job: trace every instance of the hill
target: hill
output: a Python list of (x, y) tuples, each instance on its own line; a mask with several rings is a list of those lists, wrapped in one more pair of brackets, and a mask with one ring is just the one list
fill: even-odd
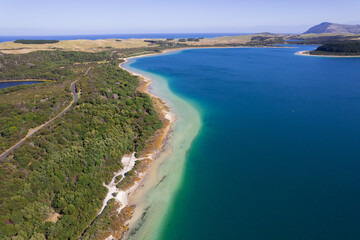
[(312, 27), (303, 34), (318, 33), (329, 33), (344, 34), (349, 33), (360, 34), (360, 25), (349, 25), (326, 22), (324, 22), (320, 24)]

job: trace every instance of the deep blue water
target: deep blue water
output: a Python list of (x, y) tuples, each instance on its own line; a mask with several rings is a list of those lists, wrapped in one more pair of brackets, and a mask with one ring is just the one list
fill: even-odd
[(136, 39), (147, 38), (196, 38), (200, 37), (211, 38), (223, 36), (228, 36), (243, 35), (246, 33), (152, 33), (150, 34), (109, 34), (87, 35), (51, 35), (43, 36), (45, 35), (39, 36), (0, 36), (0, 42), (4, 42), (13, 41), (20, 39), (33, 40), (67, 40), (86, 39), (91, 40), (116, 38), (119, 39), (125, 39), (136, 38)]
[(0, 82), (0, 89), (1, 89), (14, 86), (25, 84), (30, 84), (41, 83), (38, 81), (18, 81), (16, 82)]
[(299, 56), (293, 54), (298, 50), (311, 50), (315, 46), (301, 46), (297, 49), (246, 48), (242, 49), (204, 49), (188, 50), (175, 54), (138, 59), (132, 66), (167, 78), (171, 89), (177, 94), (194, 102), (201, 113), (203, 126), (188, 155), (184, 182), (177, 194), (164, 228), (162, 239), (233, 239), (256, 240), (287, 240), (308, 239), (319, 240), (360, 239), (360, 58), (328, 58)]

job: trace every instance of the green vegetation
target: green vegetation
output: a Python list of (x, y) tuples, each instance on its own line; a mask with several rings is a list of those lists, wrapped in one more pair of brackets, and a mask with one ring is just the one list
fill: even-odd
[(20, 55), (14, 55), (12, 54), (0, 56), (0, 80), (17, 79), (45, 79), (56, 80), (55, 83), (44, 82), (35, 86), (28, 85), (24, 85), (7, 88), (0, 90), (0, 151), (2, 152), (10, 147), (26, 135), (29, 129), (38, 126), (54, 117), (64, 108), (68, 105), (72, 98), (69, 87), (71, 81), (73, 81), (81, 75), (86, 67), (75, 63), (84, 63), (90, 61), (98, 61), (110, 58), (108, 53), (98, 53), (94, 54), (88, 53), (53, 51), (55, 52), (41, 51)]
[(360, 41), (348, 41), (344, 42), (339, 42), (327, 43), (322, 46), (320, 46), (315, 50), (310, 52), (310, 54), (315, 55), (350, 55), (348, 56), (355, 55), (360, 55)]
[[(124, 154), (135, 152), (140, 154), (148, 140), (162, 124), (149, 96), (136, 90), (138, 86), (138, 78), (119, 68), (119, 58), (142, 54), (157, 53), (165, 49), (184, 47), (190, 47), (186, 42), (191, 40), (195, 44), (203, 39), (162, 40), (150, 40), (150, 46), (135, 48), (113, 49), (95, 53), (67, 51), (38, 51), (20, 55), (0, 54), (0, 80), (31, 79), (46, 79), (55, 81), (32, 85), (19, 86), (0, 90), (0, 151), (6, 149), (25, 136), (28, 130), (41, 124), (52, 118), (71, 101), (70, 83), (79, 80), (75, 88), (82, 93), (80, 98), (68, 112), (24, 142), (22, 146), (0, 161), (0, 239), (68, 239), (87, 238), (95, 239), (107, 235), (110, 229), (120, 229), (112, 223), (122, 221), (129, 212), (116, 215), (116, 203), (111, 202), (102, 214), (96, 219), (107, 191), (103, 184), (109, 182), (115, 172), (121, 169), (121, 159)], [(118, 187), (127, 187), (145, 167), (143, 162), (137, 162), (135, 169), (129, 172)], [(223, 47), (230, 46), (248, 46), (246, 41), (233, 41), (228, 40), (199, 45), (202, 47), (213, 46)], [(271, 38), (253, 40), (250, 46), (260, 46), (272, 44)], [(90, 66), (89, 75), (83, 75)]]
[(132, 169), (126, 173), (124, 179), (123, 177), (122, 181), (117, 184), (117, 188), (119, 188), (120, 189), (125, 187), (125, 188), (129, 187), (134, 183), (135, 179), (137, 176), (136, 174), (139, 169), (143, 169), (147, 166), (143, 166), (146, 165), (145, 161), (136, 161), (134, 166), (133, 169)]
[(132, 212), (132, 207), (125, 207), (119, 214), (117, 210), (120, 206), (114, 199), (109, 200), (107, 207), (104, 210), (85, 232), (84, 232), (80, 238), (81, 240), (94, 239), (104, 239), (110, 235), (112, 235), (116, 239), (120, 239), (125, 231), (127, 230), (127, 226), (123, 223), (131, 216)]
[(184, 47), (188, 46), (188, 45), (180, 43), (173, 42), (172, 40), (144, 40), (144, 42), (147, 42), (151, 44), (151, 46), (157, 45), (159, 48), (163, 49), (177, 47)]
[[(107, 191), (102, 182), (110, 182), (114, 172), (121, 168), (121, 158), (124, 154), (142, 151), (147, 141), (162, 124), (149, 96), (136, 90), (138, 83), (138, 78), (119, 68), (117, 55), (109, 52), (93, 53), (56, 51), (52, 52), (40, 52), (21, 55), (0, 55), (0, 62), (2, 66), (1, 79), (42, 78), (51, 79), (57, 81), (22, 87), (17, 87), (0, 94), (1, 102), (0, 117), (7, 119), (1, 131), (5, 132), (13, 126), (11, 122), (21, 121), (14, 131), (6, 134), (1, 138), (2, 144), (8, 139), (19, 139), (18, 130), (24, 128), (23, 133), (29, 128), (49, 118), (48, 114), (55, 112), (69, 101), (69, 83), (75, 79), (80, 79), (76, 87), (81, 90), (81, 96), (77, 103), (65, 114), (24, 142), (20, 148), (15, 150), (7, 157), (0, 160), (0, 239), (78, 239), (94, 220), (97, 215)], [(115, 203), (111, 203), (106, 211), (94, 222), (94, 226), (101, 226), (100, 232), (109, 225), (109, 212), (113, 212)], [(89, 238), (98, 238), (97, 229), (91, 228), (86, 233)], [(121, 55), (131, 55), (136, 51), (122, 52)], [(84, 73), (91, 66), (88, 76), (84, 77)], [(16, 104), (20, 95), (21, 104)]]
[(250, 42), (248, 44), (252, 45), (267, 44), (281, 44), (285, 43), (285, 41), (283, 37), (271, 36), (255, 36), (253, 37), (252, 37)]
[(38, 51), (20, 55), (14, 54), (0, 54), (0, 80), (19, 79), (44, 79), (55, 80), (74, 79), (75, 77), (74, 70), (77, 66), (72, 65), (75, 63), (82, 63), (107, 60), (110, 56), (109, 52), (92, 53), (69, 51), (61, 51), (57, 50), (55, 51)]
[(304, 34), (302, 35), (290, 36), (289, 39), (294, 40), (299, 40), (295, 42), (297, 43), (295, 44), (316, 44), (316, 45), (334, 42), (343, 41), (350, 41), (360, 39), (360, 35), (350, 34)]
[(189, 38), (188, 38), (185, 40), (190, 41), (198, 42), (201, 41), (199, 40), (204, 38)]
[(29, 44), (52, 44), (60, 42), (57, 40), (25, 40), (21, 39), (19, 40), (15, 40), (14, 43)]
[(53, 83), (46, 82), (44, 83), (36, 84), (36, 86), (26, 85), (21, 85), (0, 90), (0, 151), (1, 153), (12, 146), (26, 135), (30, 128), (34, 128), (46, 122), (55, 116), (69, 104), (72, 99), (69, 89), (70, 81), (63, 81), (65, 82)]

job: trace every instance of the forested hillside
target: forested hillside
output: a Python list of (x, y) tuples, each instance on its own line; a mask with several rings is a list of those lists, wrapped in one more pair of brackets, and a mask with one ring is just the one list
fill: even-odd
[[(7, 157), (0, 160), (0, 239), (77, 239), (96, 217), (107, 191), (102, 182), (109, 182), (115, 172), (121, 168), (121, 158), (125, 153), (141, 152), (146, 142), (162, 124), (149, 96), (137, 91), (138, 79), (118, 67), (119, 61), (110, 52), (92, 53), (53, 51), (55, 52), (37, 52), (21, 55), (0, 55), (1, 79), (39, 78), (56, 80), (54, 82), (10, 88), (0, 93), (1, 102), (0, 115), (2, 120), (1, 137), (2, 150), (8, 146), (7, 139), (14, 141), (22, 136), (27, 129), (47, 119), (70, 100), (69, 90), (69, 82), (75, 79), (80, 79), (76, 86), (81, 93), (80, 99), (67, 113), (26, 141), (20, 148), (15, 150)], [(89, 74), (84, 77), (84, 72), (91, 66)]]
[(315, 55), (360, 55), (360, 41), (346, 41), (344, 42), (339, 42), (327, 43), (321, 46), (320, 46), (315, 50), (310, 52), (310, 54)]

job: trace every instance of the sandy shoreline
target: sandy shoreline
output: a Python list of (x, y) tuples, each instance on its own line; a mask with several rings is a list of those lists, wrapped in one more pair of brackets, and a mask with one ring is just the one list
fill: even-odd
[[(125, 58), (123, 63), (121, 63), (121, 65), (125, 64), (128, 60), (136, 58), (146, 57), (156, 55), (167, 54), (165, 53), (180, 51), (194, 49), (236, 49), (241, 48), (239, 49), (248, 48), (293, 48), (295, 47), (277, 46), (253, 46), (255, 47), (249, 46), (224, 46), (226, 47), (219, 46), (215, 46), (213, 47), (210, 46), (206, 47), (186, 47), (170, 49), (166, 49), (160, 52), (156, 53), (152, 53), (137, 55)], [(146, 77), (136, 73), (132, 73), (132, 74), (140, 76), (146, 78)], [(128, 70), (120, 66), (123, 69), (127, 71), (129, 71)]]
[[(108, 193), (103, 202), (103, 205), (99, 214), (99, 216), (106, 206), (108, 201), (113, 198), (122, 205), (118, 209), (118, 213), (127, 206), (132, 206), (134, 209), (135, 205), (131, 202), (129, 202), (129, 195), (136, 191), (152, 165), (154, 160), (158, 159), (166, 144), (174, 122), (176, 117), (175, 114), (170, 112), (169, 108), (164, 101), (157, 96), (153, 95), (149, 90), (149, 86), (151, 83), (151, 79), (139, 74), (130, 71), (122, 66), (124, 64), (130, 59), (153, 55), (163, 54), (164, 52), (159, 53), (139, 55), (123, 59), (125, 61), (118, 66), (133, 75), (138, 76), (140, 80), (139, 88), (138, 90), (147, 94), (151, 97), (157, 111), (164, 124), (163, 128), (156, 133), (157, 137), (153, 135), (152, 139), (159, 143), (155, 146), (153, 146), (140, 158), (135, 158), (135, 152), (130, 156), (123, 156), (122, 161), (125, 167), (116, 173), (114, 175), (112, 180), (108, 185), (104, 184), (105, 187), (108, 188)], [(120, 176), (124, 177), (125, 173), (131, 170), (135, 166), (135, 162), (140, 160), (148, 160), (148, 164), (144, 172), (142, 172), (138, 175), (138, 179), (129, 187), (125, 189), (117, 189), (115, 179)], [(116, 239), (112, 234), (105, 239)], [(129, 225), (128, 222), (123, 224)], [(158, 160), (156, 164), (160, 163)]]
[[(185, 48), (167, 49), (158, 53), (152, 53), (133, 56), (124, 59), (124, 61), (118, 66), (121, 68), (140, 78), (140, 91), (150, 95), (153, 101), (161, 102), (163, 106), (159, 114), (169, 120), (169, 124), (166, 125), (163, 130), (163, 135), (161, 141), (161, 145), (152, 150), (151, 156), (148, 157), (151, 161), (146, 170), (141, 176), (139, 180), (135, 182), (133, 186), (125, 192), (121, 194), (122, 198), (120, 202), (129, 206), (136, 207), (134, 212), (130, 218), (124, 224), (131, 227), (140, 222), (146, 213), (147, 208), (144, 204), (144, 197), (148, 191), (150, 191), (155, 188), (161, 183), (163, 182), (167, 175), (162, 176), (158, 171), (160, 165), (163, 164), (166, 159), (170, 157), (174, 150), (166, 150), (169, 138), (174, 126), (176, 117), (175, 113), (171, 112), (167, 103), (162, 99), (160, 97), (153, 94), (149, 91), (149, 85), (153, 82), (150, 78), (141, 74), (133, 72), (123, 66), (130, 60), (145, 57), (183, 51), (189, 49), (207, 49), (230, 48), (255, 48), (253, 47), (183, 47)], [(130, 237), (133, 233), (125, 232), (125, 237)], [(111, 235), (106, 239), (114, 239)], [(281, 47), (273, 47), (276, 48), (283, 48)], [(110, 193), (111, 188), (108, 188)], [(126, 197), (123, 197), (125, 193)], [(136, 208), (142, 208), (141, 210)], [(142, 205), (141, 207), (137, 205)]]
[(309, 51), (299, 51), (294, 54), (296, 55), (306, 56), (315, 57), (322, 57), (339, 58), (359, 58), (360, 56), (360, 55), (351, 56), (347, 56), (331, 55), (313, 55), (309, 54)]
[[(157, 153), (142, 178), (139, 182), (137, 187), (129, 194), (129, 206), (134, 207), (133, 215), (125, 222), (128, 229), (124, 236), (124, 239), (157, 239), (161, 233), (162, 227), (167, 215), (167, 211), (176, 196), (177, 191), (181, 185), (188, 151), (198, 133), (201, 126), (201, 118), (199, 112), (190, 103), (174, 94), (169, 88), (166, 79), (156, 75), (133, 68), (126, 64), (131, 60), (142, 57), (179, 52), (189, 48), (178, 48), (176, 49), (168, 49), (159, 53), (143, 54), (126, 58), (124, 62), (119, 66), (132, 74), (140, 77), (140, 90), (145, 92), (150, 95), (155, 103), (160, 101), (166, 110), (160, 113), (171, 119), (162, 139), (162, 144), (156, 149), (153, 148)], [(148, 87), (151, 82), (151, 88)]]
[(177, 193), (182, 185), (186, 166), (187, 155), (190, 148), (201, 127), (201, 117), (199, 111), (185, 99), (179, 97), (170, 90), (167, 79), (152, 73), (125, 65), (127, 69), (138, 74), (143, 75), (147, 78), (152, 80), (151, 89), (151, 93), (162, 98), (171, 109), (172, 114), (176, 114), (176, 121), (173, 121), (171, 129), (165, 140), (166, 142), (156, 160), (151, 163), (151, 166), (135, 191), (130, 194), (129, 199), (130, 206), (135, 206), (133, 214), (130, 220), (126, 222), (129, 229), (125, 234), (124, 239), (138, 240), (139, 239), (156, 239), (160, 238), (164, 227), (171, 210), (173, 201), (177, 197)]
[[(168, 49), (161, 51), (163, 52), (137, 55), (126, 58), (124, 60), (119, 66), (121, 68), (140, 78), (140, 91), (150, 95), (153, 101), (159, 101), (164, 105), (163, 109), (159, 114), (164, 116), (169, 120), (169, 124), (165, 127), (161, 145), (156, 149), (152, 149), (153, 153), (151, 157), (152, 162), (138, 181), (126, 193), (126, 201), (122, 202), (136, 208), (135, 210), (130, 218), (125, 223), (129, 228), (133, 227), (136, 229), (139, 225), (139, 221), (141, 227), (143, 219), (146, 214), (148, 207), (144, 201), (144, 196), (150, 191), (158, 187), (158, 185), (164, 181), (167, 176), (166, 173), (159, 173), (159, 167), (173, 154), (173, 150), (166, 149), (167, 145), (171, 145), (168, 141), (170, 137), (170, 134), (174, 128), (176, 117), (175, 113), (171, 112), (167, 103), (162, 99), (160, 97), (153, 94), (149, 91), (149, 86), (152, 82), (151, 78), (132, 71), (123, 66), (130, 60), (139, 58), (178, 52), (190, 49), (207, 49), (230, 48), (255, 48), (253, 47), (185, 47), (183, 48)], [(125, 235), (126, 239), (134, 234), (126, 231)], [(113, 239), (111, 236), (106, 239)], [(283, 48), (281, 47), (273, 47), (276, 48)], [(193, 137), (195, 137), (196, 133)]]

